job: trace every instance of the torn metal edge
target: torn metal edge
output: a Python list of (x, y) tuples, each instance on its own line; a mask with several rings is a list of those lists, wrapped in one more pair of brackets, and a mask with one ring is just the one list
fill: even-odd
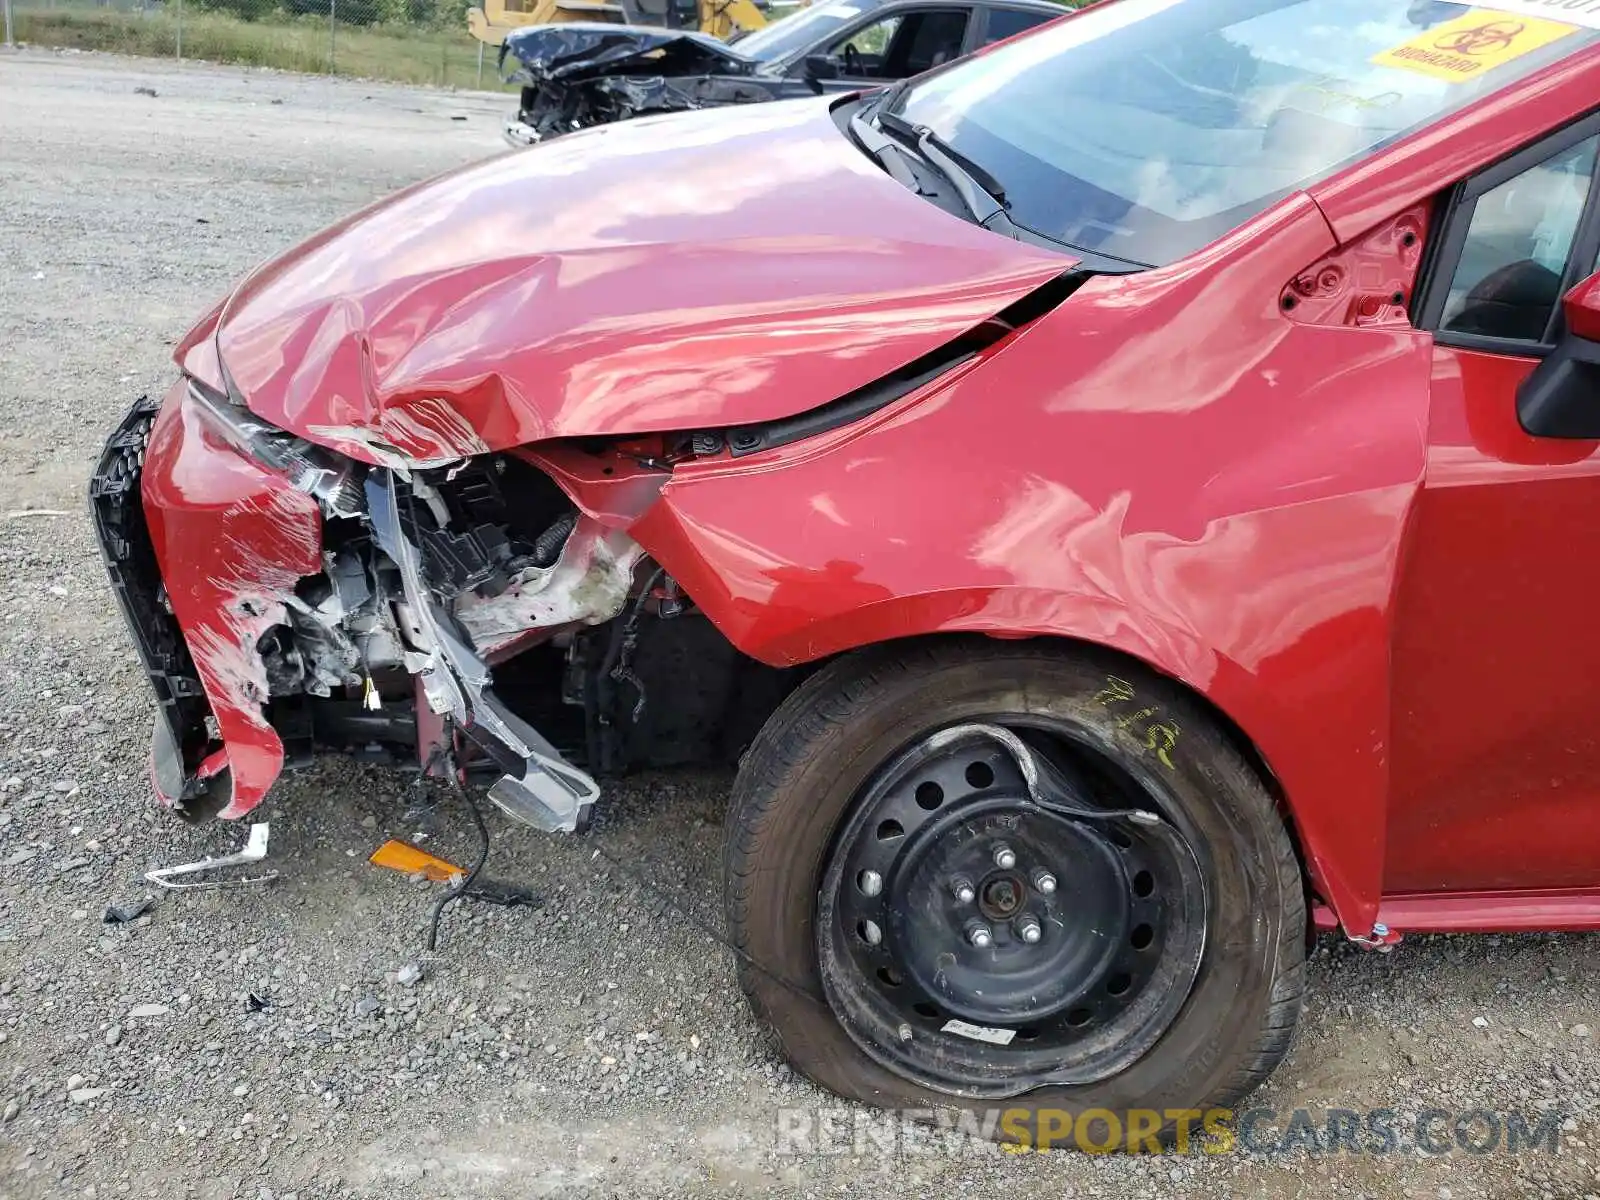
[(369, 516), (377, 544), (398, 566), (414, 635), (425, 658), (413, 667), (431, 711), (452, 717), (474, 740), (489, 739), (506, 775), (490, 788), (489, 797), (511, 816), (545, 830), (573, 832), (582, 827), (601, 790), (592, 776), (567, 762), (551, 744), (493, 697), (490, 668), (456, 632), (449, 616), (439, 610), (423, 581), (420, 551), (403, 532), (395, 473), (381, 469), (371, 472), (366, 482)]

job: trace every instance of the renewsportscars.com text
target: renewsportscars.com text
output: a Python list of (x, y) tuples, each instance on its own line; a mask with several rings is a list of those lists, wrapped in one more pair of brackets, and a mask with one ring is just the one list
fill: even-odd
[(776, 1117), (775, 1150), (780, 1154), (799, 1156), (950, 1155), (1067, 1151), (1096, 1154), (1119, 1153), (1279, 1156), (1299, 1152), (1317, 1155), (1478, 1155), (1559, 1151), (1564, 1114), (1553, 1111), (1530, 1113), (1485, 1108), (1402, 1110), (1387, 1108), (1272, 1109), (1092, 1109), (1074, 1114), (1063, 1109), (994, 1108), (975, 1111), (927, 1110), (780, 1109)]

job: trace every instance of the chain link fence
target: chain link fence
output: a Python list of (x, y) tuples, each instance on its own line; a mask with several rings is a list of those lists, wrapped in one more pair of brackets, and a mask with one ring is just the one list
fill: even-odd
[(459, 87), (500, 88), (495, 66), (496, 51), (470, 36), (465, 0), (2, 0), (6, 44), (88, 49)]

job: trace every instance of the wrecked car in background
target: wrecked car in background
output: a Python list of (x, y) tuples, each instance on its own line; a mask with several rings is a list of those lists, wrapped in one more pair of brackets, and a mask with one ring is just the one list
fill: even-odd
[(501, 73), (511, 82), (523, 83), (519, 111), (505, 127), (506, 140), (522, 146), (571, 130), (651, 114), (863, 89), (915, 75), (1064, 15), (1064, 6), (1045, 0), (918, 2), (914, 0), (832, 0), (803, 10), (729, 44), (703, 33), (659, 28), (574, 23), (522, 29), (509, 35), (500, 51)]
[(329, 749), (441, 771), (487, 770), (495, 803), (540, 830), (581, 830), (607, 774), (650, 764), (738, 762), (726, 831), (726, 914), (743, 986), (800, 1070), (848, 1097), (902, 1108), (1007, 1105), (1014, 1138), (1041, 1112), (1229, 1107), (1284, 1055), (1300, 1009), (1309, 927), (1384, 948), (1407, 930), (1600, 929), (1600, 753), (1592, 733), (1600, 641), (1589, 637), (1600, 556), (1584, 552), (1600, 503), (1600, 0), (1499, 0), (1495, 8), (1403, 0), (1116, 0), (895, 88), (599, 127), (460, 170), (365, 210), (256, 271), (181, 340), (172, 390), (136, 404), (110, 440), (90, 492), (107, 561), (158, 700), (152, 773), (163, 800), (190, 817), (247, 815), (286, 767)]
[(528, 26), (580, 22), (698, 29), (715, 37), (729, 39), (760, 29), (803, 6), (806, 0), (509, 0), (483, 0), (467, 10), (467, 27), (474, 38), (488, 46), (501, 47), (510, 31)]

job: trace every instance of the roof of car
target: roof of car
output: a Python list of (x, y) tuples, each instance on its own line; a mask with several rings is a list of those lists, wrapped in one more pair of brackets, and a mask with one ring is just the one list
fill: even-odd
[(977, 0), (989, 7), (1011, 8), (1035, 11), (1052, 11), (1060, 15), (1065, 15), (1076, 10), (1050, 0)]

